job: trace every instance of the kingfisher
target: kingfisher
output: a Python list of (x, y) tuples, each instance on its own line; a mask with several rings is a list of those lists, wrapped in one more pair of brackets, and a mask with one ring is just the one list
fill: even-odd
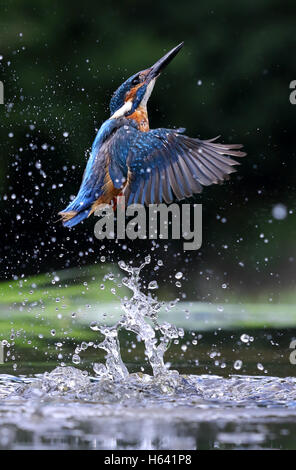
[(147, 110), (147, 103), (157, 79), (165, 68), (183, 47), (183, 41), (167, 53), (151, 67), (135, 74), (125, 81), (114, 93), (110, 102), (110, 117), (101, 126), (93, 143), (80, 188), (77, 195), (64, 210), (59, 213), (65, 226), (72, 227), (88, 217), (102, 204), (112, 204), (116, 208), (116, 197), (125, 196), (126, 205), (135, 204), (158, 204), (164, 202), (168, 204), (175, 200), (182, 200), (201, 192), (203, 186), (220, 183), (236, 170), (234, 166), (240, 164), (233, 157), (242, 157), (247, 154), (237, 149), (243, 148), (241, 144), (222, 144), (217, 142), (219, 136), (209, 140), (202, 140), (184, 135), (185, 129), (168, 129), (164, 128), (150, 129)]

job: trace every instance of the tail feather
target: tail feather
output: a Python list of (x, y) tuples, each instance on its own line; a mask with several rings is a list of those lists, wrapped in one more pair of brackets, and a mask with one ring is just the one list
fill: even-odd
[(89, 214), (89, 208), (79, 212), (74, 211), (62, 212), (64, 211), (59, 212), (62, 221), (64, 226), (69, 227), (73, 227), (83, 220), (87, 218)]

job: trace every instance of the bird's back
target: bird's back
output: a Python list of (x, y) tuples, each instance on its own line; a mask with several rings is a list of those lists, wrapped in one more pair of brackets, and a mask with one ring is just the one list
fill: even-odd
[[(128, 128), (135, 129), (136, 125), (124, 118), (118, 119), (109, 119), (103, 123), (97, 134), (92, 146), (91, 153), (84, 172), (81, 185), (78, 193), (74, 200), (60, 213), (65, 226), (72, 227), (88, 216), (93, 211), (92, 207), (95, 202), (101, 199), (101, 202), (108, 202), (110, 198), (116, 195), (116, 190), (120, 188), (127, 174), (126, 164), (126, 160), (129, 148), (133, 139), (133, 134), (127, 132)], [(124, 133), (119, 131), (124, 129)]]

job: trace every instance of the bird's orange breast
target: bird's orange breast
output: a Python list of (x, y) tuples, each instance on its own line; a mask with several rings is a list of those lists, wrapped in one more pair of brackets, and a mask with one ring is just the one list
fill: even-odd
[[(147, 108), (140, 105), (133, 113), (128, 116), (127, 117), (126, 115), (127, 119), (132, 119), (136, 122), (138, 127), (140, 131), (145, 132), (149, 131), (149, 123), (147, 111)], [(131, 100), (132, 102), (134, 99), (138, 89), (144, 84), (140, 83), (131, 89), (127, 94), (125, 98), (125, 101)]]
[(138, 127), (140, 131), (145, 132), (149, 131), (149, 123), (148, 116), (146, 108), (139, 106), (139, 108), (134, 111), (131, 115), (127, 116), (127, 119), (132, 119), (137, 122)]

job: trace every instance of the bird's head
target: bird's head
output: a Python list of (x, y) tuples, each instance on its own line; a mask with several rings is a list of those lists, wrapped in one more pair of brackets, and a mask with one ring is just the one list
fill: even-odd
[(182, 47), (184, 43), (182, 42), (166, 54), (151, 67), (145, 70), (139, 72), (132, 76), (127, 80), (116, 90), (111, 99), (110, 104), (111, 118), (117, 118), (125, 116), (127, 117), (132, 114), (140, 106), (146, 108), (147, 102), (150, 96), (157, 78), (163, 70), (176, 55)]

